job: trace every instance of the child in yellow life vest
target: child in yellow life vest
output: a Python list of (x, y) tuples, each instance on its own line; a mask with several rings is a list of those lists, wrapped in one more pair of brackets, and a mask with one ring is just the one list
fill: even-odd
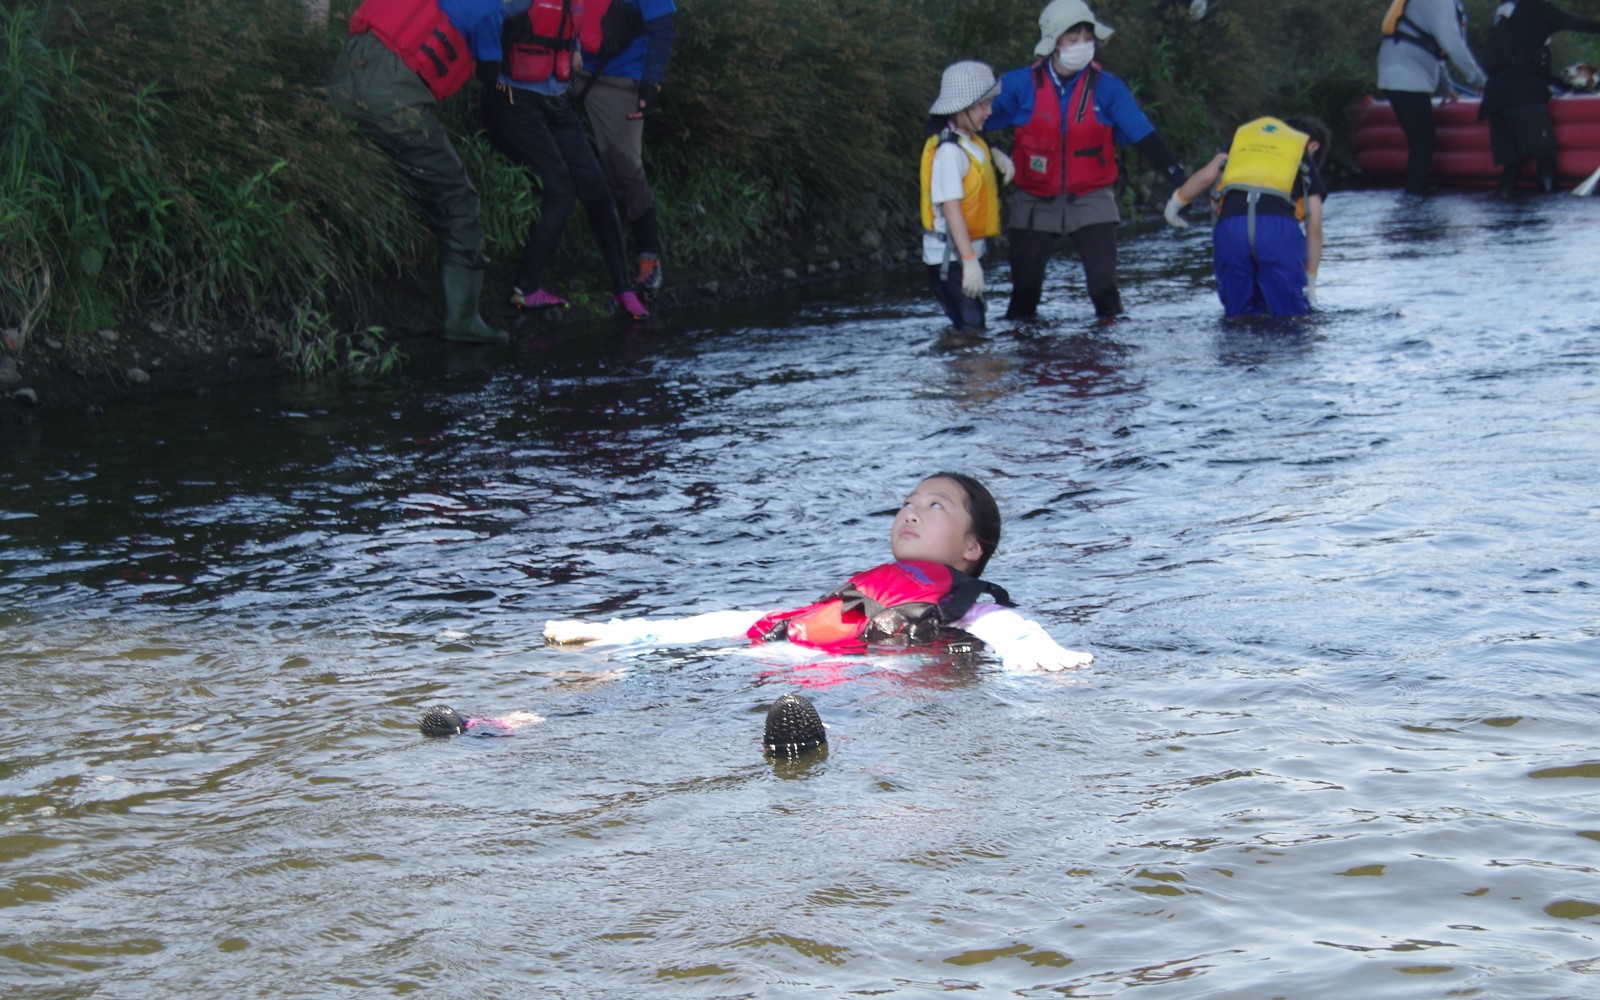
[(1215, 271), (1219, 294), (1228, 317), (1267, 314), (1282, 316), (1307, 314), (1315, 303), (1315, 284), (1322, 248), (1322, 209), (1327, 190), (1318, 168), (1331, 139), (1331, 130), (1319, 119), (1303, 116), (1282, 120), (1266, 116), (1239, 127), (1228, 152), (1219, 154), (1173, 193), (1166, 210), (1167, 222), (1178, 229), (1188, 225), (1179, 216), (1184, 207), (1211, 188), (1218, 218), (1213, 233)]
[(979, 135), (999, 88), (991, 67), (979, 61), (961, 61), (944, 69), (939, 97), (931, 107), (920, 169), (924, 262), (928, 267), (933, 292), (957, 331), (973, 331), (985, 328), (984, 277), (980, 261), (985, 251), (985, 239), (1000, 233), (999, 195), (996, 170), (1009, 182), (1015, 170), (1005, 152), (991, 149)]

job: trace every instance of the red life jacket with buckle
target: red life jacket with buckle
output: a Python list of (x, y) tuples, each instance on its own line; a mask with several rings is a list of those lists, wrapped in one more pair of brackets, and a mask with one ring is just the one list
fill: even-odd
[(1035, 88), (1034, 106), (1030, 119), (1015, 130), (1013, 159), (1016, 166), (1015, 183), (1019, 188), (1040, 197), (1051, 197), (1065, 192), (1077, 196), (1111, 185), (1118, 176), (1112, 125), (1100, 121), (1094, 112), (1094, 88), (1102, 68), (1094, 61), (1079, 74), (1067, 106), (1068, 120), (1063, 127), (1059, 97), (1046, 65), (1048, 57), (1032, 66)]
[(564, 83), (571, 78), (573, 61), (585, 18), (584, 0), (534, 0), (526, 15), (507, 19), (502, 30), (503, 64), (512, 80), (527, 82), (541, 82), (553, 77)]
[(364, 0), (349, 22), (350, 36), (369, 31), (422, 79), (436, 100), (442, 101), (456, 93), (472, 74), (473, 57), (466, 41), (434, 0)]
[(909, 644), (923, 644), (935, 640), (940, 629), (963, 618), (981, 594), (987, 593), (998, 603), (1011, 607), (1010, 598), (1002, 588), (983, 580), (975, 579), (945, 565), (929, 561), (908, 560), (885, 564), (852, 576), (847, 584), (805, 608), (768, 614), (749, 629), (746, 635), (757, 641), (785, 640), (807, 646), (830, 649), (888, 641)]

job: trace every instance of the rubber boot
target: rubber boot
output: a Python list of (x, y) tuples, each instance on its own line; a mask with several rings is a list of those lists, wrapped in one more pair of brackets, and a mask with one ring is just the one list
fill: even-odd
[(458, 263), (446, 261), (442, 266), (441, 272), (445, 299), (445, 319), (443, 334), (444, 340), (460, 343), (487, 345), (506, 344), (510, 338), (506, 332), (490, 328), (479, 315), (479, 302), (483, 280), (483, 272)]

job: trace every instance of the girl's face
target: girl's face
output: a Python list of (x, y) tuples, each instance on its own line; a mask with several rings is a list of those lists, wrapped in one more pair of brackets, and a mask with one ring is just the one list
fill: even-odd
[(932, 477), (919, 484), (907, 498), (896, 515), (891, 532), (891, 549), (896, 560), (918, 560), (942, 563), (964, 572), (970, 572), (984, 552), (972, 530), (972, 519), (966, 508), (967, 497), (959, 483), (940, 477)]
[(971, 134), (979, 133), (991, 113), (993, 100), (987, 99), (968, 108), (954, 116), (955, 123), (959, 126), (963, 127)]

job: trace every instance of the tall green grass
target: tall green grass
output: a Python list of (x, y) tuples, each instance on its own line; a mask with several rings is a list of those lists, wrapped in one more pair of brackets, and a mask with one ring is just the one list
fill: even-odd
[[(318, 83), (341, 43), (356, 0), (336, 0), (327, 29), (306, 30), (300, 0), (10, 0), (0, 8), (0, 325), (31, 330), (44, 323), (67, 333), (113, 324), (130, 312), (277, 324), (326, 310), (330, 295), (429, 261), (433, 245), (389, 162), (329, 109)], [(944, 65), (958, 58), (983, 57), (1001, 71), (1030, 63), (1042, 0), (679, 0), (678, 41), (660, 103), (646, 120), (647, 147), (668, 253), (680, 264), (718, 264), (785, 235), (850, 234), (914, 214), (920, 130)], [(1316, 113), (1340, 129), (1346, 107), (1374, 84), (1380, 0), (1221, 0), (1199, 24), (1169, 0), (1099, 0), (1092, 6), (1117, 32), (1099, 51), (1103, 65), (1129, 82), (1156, 126), (1191, 166), (1207, 158), (1240, 122), (1262, 113)], [(502, 160), (476, 132), (473, 83), (443, 113), (484, 199), (488, 251), (507, 258), (519, 250), (539, 201), (525, 174)], [(1480, 47), (1494, 0), (1469, 0), (1475, 44)], [(581, 222), (563, 249), (593, 265)], [(1570, 10), (1593, 15), (1600, 0), (1571, 0)], [(1557, 60), (1593, 51), (1564, 41)]]

